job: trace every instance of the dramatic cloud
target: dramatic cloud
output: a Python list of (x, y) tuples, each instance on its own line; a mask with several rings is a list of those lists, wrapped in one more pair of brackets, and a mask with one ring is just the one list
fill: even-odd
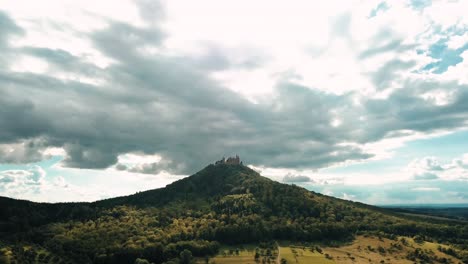
[(17, 143), (5, 144), (0, 144), (0, 163), (14, 163), (19, 164), (24, 163), (28, 163), (40, 161), (48, 157), (49, 156), (43, 152), (46, 150), (47, 145), (39, 139), (32, 140), (25, 140), (21, 142)]
[[(347, 160), (363, 159), (373, 156), (356, 147), (337, 144), (346, 139), (339, 136), (329, 138), (329, 130), (333, 129), (329, 108), (344, 102), (345, 98), (322, 94), (307, 88), (289, 83), (279, 84), (277, 88), (278, 99), (266, 104), (253, 104), (241, 96), (219, 85), (190, 64), (184, 65), (184, 58), (161, 55), (148, 56), (143, 49), (148, 45), (159, 47), (161, 40), (159, 29), (143, 29), (121, 23), (112, 23), (108, 28), (94, 33), (91, 37), (99, 51), (117, 62), (102, 70), (65, 51), (42, 48), (23, 47), (19, 50), (39, 59), (45, 59), (48, 65), (57, 65), (60, 69), (78, 77), (64, 79), (58, 76), (25, 72), (4, 72), (0, 77), (8, 103), (4, 104), (4, 111), (2, 136), (7, 142), (33, 139), (40, 137), (46, 146), (63, 147), (67, 154), (64, 164), (71, 167), (90, 168), (105, 168), (117, 163), (117, 155), (136, 151), (163, 156), (166, 162), (162, 169), (177, 173), (190, 173), (226, 152), (251, 153), (243, 156), (250, 162), (270, 166), (286, 166), (321, 167)], [(159, 171), (154, 164), (134, 169), (146, 172)], [(91, 83), (80, 81), (80, 75), (91, 79)], [(10, 113), (18, 115), (20, 111), (19, 119), (5, 116)], [(298, 127), (305, 122), (311, 126)], [(24, 163), (32, 160), (25, 156)]]
[[(389, 158), (395, 148), (411, 140), (468, 129), (467, 28), (466, 1), (420, 4), (405, 1), (353, 2), (332, 1), (319, 5), (310, 1), (284, 2), (259, 1), (255, 3), (243, 0), (228, 4), (210, 0), (193, 3), (182, 1), (139, 1), (72, 3), (67, 7), (53, 0), (40, 5), (19, 0), (0, 6), (0, 128), (0, 164), (27, 164), (49, 159), (53, 149), (63, 157), (60, 167), (101, 170), (112, 169), (119, 172), (150, 174), (190, 174), (225, 155), (239, 154), (245, 162), (256, 167), (297, 170), (315, 170)], [(429, 159), (415, 162), (410, 170), (412, 178), (423, 181), (445, 179), (448, 168)], [(305, 178), (283, 174), (277, 179), (289, 182), (307, 182)], [(461, 166), (453, 164), (454, 178), (461, 179), (466, 175)], [(360, 197), (350, 192), (343, 192), (349, 197)]]
[(313, 180), (307, 176), (295, 175), (288, 174), (283, 178), (283, 182), (288, 183), (301, 183), (310, 182)]

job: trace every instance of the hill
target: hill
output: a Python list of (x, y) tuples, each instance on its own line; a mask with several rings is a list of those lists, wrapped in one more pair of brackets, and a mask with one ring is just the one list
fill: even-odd
[(0, 231), (2, 235), (0, 241), (5, 261), (49, 263), (134, 263), (138, 257), (156, 263), (161, 263), (179, 258), (185, 249), (195, 256), (202, 257), (217, 254), (221, 245), (227, 245), (276, 241), (297, 241), (294, 243), (318, 243), (331, 246), (338, 245), (351, 241), (359, 234), (371, 234), (392, 238), (399, 236), (415, 236), (419, 239), (450, 243), (458, 254), (464, 254), (468, 240), (468, 224), (441, 221), (432, 219), (412, 219), (388, 210), (354, 202), (346, 201), (312, 192), (300, 187), (278, 183), (262, 176), (253, 170), (240, 164), (211, 164), (192, 176), (177, 181), (163, 188), (90, 203), (66, 203), (52, 204), (36, 203), (5, 198), (0, 198)]
[(463, 221), (468, 222), (468, 205), (461, 206), (455, 207), (452, 205), (439, 205), (438, 207), (428, 206), (415, 206), (407, 207), (397, 206), (385, 207), (392, 211), (404, 214), (411, 215), (419, 217), (424, 217), (441, 218), (449, 220), (450, 219), (454, 221)]

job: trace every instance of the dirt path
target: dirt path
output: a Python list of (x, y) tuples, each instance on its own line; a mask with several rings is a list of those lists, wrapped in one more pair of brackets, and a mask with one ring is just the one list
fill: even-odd
[(280, 262), (281, 258), (280, 255), (281, 257), (280, 253), (280, 249), (279, 245), (277, 241), (275, 241), (277, 248), (278, 253), (277, 256), (276, 262), (277, 264), (281, 264)]

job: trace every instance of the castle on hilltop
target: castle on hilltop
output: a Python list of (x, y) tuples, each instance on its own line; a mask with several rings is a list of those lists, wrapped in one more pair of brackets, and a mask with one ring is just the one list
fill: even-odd
[(223, 157), (222, 159), (215, 162), (215, 165), (223, 164), (234, 165), (243, 165), (242, 161), (240, 161), (240, 157), (237, 155), (234, 157), (229, 157), (226, 159)]

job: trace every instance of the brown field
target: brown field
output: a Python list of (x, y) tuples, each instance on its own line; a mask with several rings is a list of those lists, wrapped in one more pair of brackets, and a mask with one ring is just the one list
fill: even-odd
[(309, 248), (293, 246), (286, 247), (280, 247), (279, 250), (280, 254), (280, 258), (286, 259), (287, 263), (306, 263), (327, 264), (333, 264), (333, 261), (326, 258), (324, 254), (318, 253), (320, 252), (310, 250)]
[[(348, 264), (375, 263), (394, 263), (411, 264), (415, 261), (408, 260), (406, 256), (417, 248), (431, 251), (439, 258), (445, 258), (449, 260), (453, 263), (462, 263), (458, 259), (438, 251), (437, 248), (440, 244), (428, 242), (425, 242), (421, 244), (416, 243), (412, 238), (405, 237), (408, 243), (404, 246), (400, 240), (396, 241), (383, 238), (359, 236), (351, 245), (349, 245), (337, 248), (323, 248), (323, 253), (330, 255), (335, 263), (341, 264), (350, 263)], [(400, 249), (391, 246), (396, 244), (401, 245), (401, 249)], [(381, 253), (379, 247), (384, 249)]]
[[(284, 243), (278, 247), (279, 258), (270, 260), (270, 263), (276, 264), (279, 259), (284, 258), (288, 264), (307, 264), (311, 263), (322, 264), (368, 264), (376, 263), (381, 264), (385, 263), (389, 264), (393, 263), (412, 264), (416, 262), (407, 259), (407, 255), (412, 252), (417, 248), (424, 250), (430, 255), (439, 258), (446, 258), (448, 263), (459, 264), (461, 261), (453, 257), (441, 252), (437, 249), (440, 244), (429, 242), (418, 244), (412, 238), (404, 237), (407, 243), (403, 243), (400, 237), (396, 240), (366, 236), (359, 236), (351, 244), (336, 248), (330, 247), (322, 247), (322, 253), (307, 247), (292, 245)], [(257, 264), (262, 262), (255, 262), (254, 257), (255, 252), (254, 250), (255, 246), (249, 245), (239, 251), (239, 255), (232, 255), (228, 254), (229, 248), (223, 248), (219, 254), (209, 260), (209, 263), (226, 264), (232, 264), (236, 263), (241, 264)], [(197, 263), (205, 263), (205, 260), (198, 260)]]

